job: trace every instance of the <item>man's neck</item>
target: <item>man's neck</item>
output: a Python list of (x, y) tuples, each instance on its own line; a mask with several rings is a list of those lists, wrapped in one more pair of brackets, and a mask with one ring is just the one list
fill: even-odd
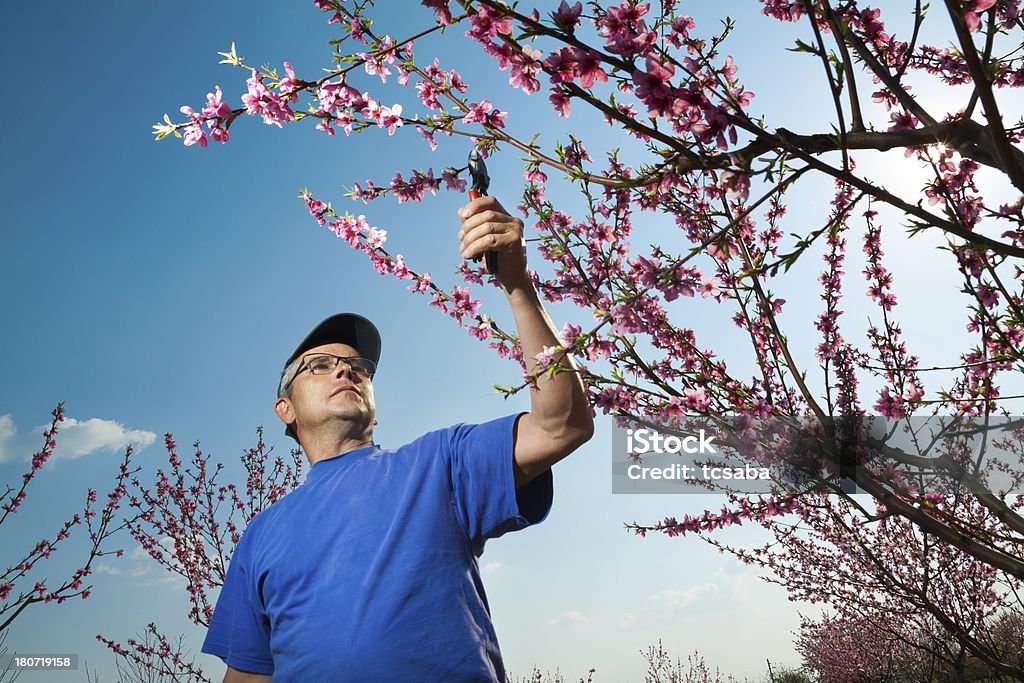
[(303, 437), (302, 446), (311, 466), (321, 460), (341, 455), (366, 446), (373, 445), (372, 433), (356, 436), (350, 436), (318, 437), (314, 435)]

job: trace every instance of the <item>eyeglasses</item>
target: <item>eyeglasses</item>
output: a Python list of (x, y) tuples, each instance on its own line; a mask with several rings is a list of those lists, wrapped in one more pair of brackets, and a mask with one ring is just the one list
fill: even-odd
[(321, 375), (333, 373), (340, 362), (344, 362), (349, 368), (352, 374), (363, 379), (372, 379), (376, 370), (376, 363), (368, 358), (360, 357), (346, 357), (323, 353), (306, 355), (299, 367), (285, 386), (285, 390), (293, 383), (295, 379), (303, 370), (307, 369), (314, 375)]

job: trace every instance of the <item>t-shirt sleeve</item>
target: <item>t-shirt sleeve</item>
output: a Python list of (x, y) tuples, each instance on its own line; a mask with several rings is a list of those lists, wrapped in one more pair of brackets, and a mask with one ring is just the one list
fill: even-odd
[(201, 651), (219, 657), (229, 666), (238, 670), (261, 674), (273, 674), (274, 668), (270, 647), (270, 626), (260, 601), (256, 584), (252, 577), (249, 550), (250, 540), (244, 534), (230, 561), (223, 585)]
[(514, 428), (519, 415), (511, 415), (489, 422), (476, 425), (458, 424), (449, 430), (452, 486), (457, 514), (471, 540), (482, 541), (544, 521), (550, 509), (553, 497), (553, 480), (550, 468), (516, 491), (514, 482), (513, 459)]

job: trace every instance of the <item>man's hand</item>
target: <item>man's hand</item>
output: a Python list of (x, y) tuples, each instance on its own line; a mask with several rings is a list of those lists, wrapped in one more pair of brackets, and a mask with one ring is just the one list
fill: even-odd
[(482, 196), (458, 210), (458, 214), (462, 222), (458, 237), (461, 243), (460, 253), (464, 259), (471, 259), (492, 250), (497, 253), (498, 265), (497, 280), (506, 292), (528, 285), (530, 280), (526, 268), (525, 241), (523, 235), (523, 221), (508, 214), (494, 196)]

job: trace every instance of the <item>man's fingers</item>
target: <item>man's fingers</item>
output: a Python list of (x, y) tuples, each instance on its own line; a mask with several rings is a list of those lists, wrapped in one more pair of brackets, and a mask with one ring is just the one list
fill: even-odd
[(478, 236), (468, 241), (464, 241), (459, 253), (465, 258), (470, 259), (482, 254), (487, 251), (500, 251), (508, 249), (516, 245), (521, 245), (521, 239), (518, 235), (507, 232), (489, 232)]
[[(521, 222), (506, 215), (506, 221), (489, 221), (470, 227), (464, 226), (459, 235), (463, 250), (468, 246), (481, 239), (486, 239), (490, 235), (510, 235), (509, 244), (520, 241), (522, 235)], [(497, 244), (501, 240), (494, 242)]]
[(468, 204), (458, 209), (457, 213), (460, 219), (464, 221), (468, 218), (482, 212), (490, 210), (504, 215), (508, 215), (506, 211), (497, 198), (491, 195), (486, 195), (470, 201)]
[(516, 224), (517, 225), (521, 224), (520, 220), (503, 212), (495, 210), (485, 210), (473, 214), (462, 220), (462, 224), (458, 236), (460, 240), (474, 229), (488, 223)]

